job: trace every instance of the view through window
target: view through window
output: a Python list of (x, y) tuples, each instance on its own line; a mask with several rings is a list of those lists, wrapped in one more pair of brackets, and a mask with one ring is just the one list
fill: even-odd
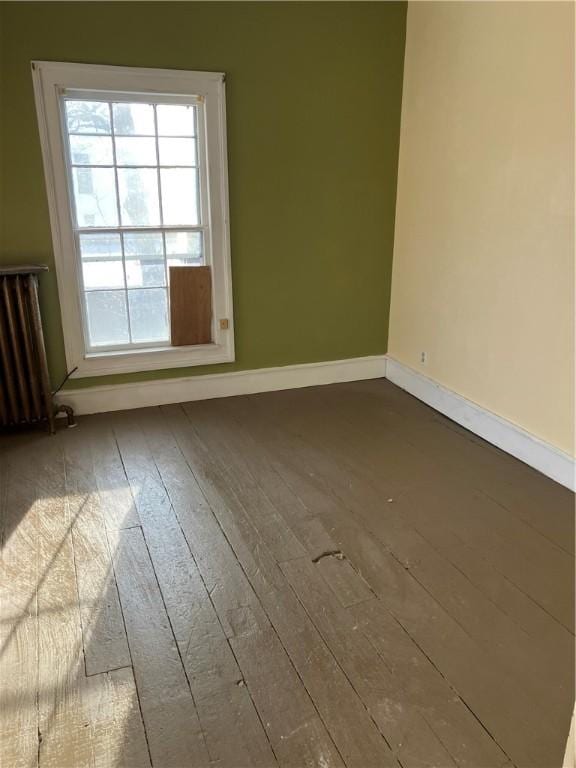
[(202, 191), (204, 183), (201, 159), (203, 154), (199, 115), (201, 103), (165, 103), (161, 101), (107, 100), (64, 94), (63, 102), (73, 203), (73, 224), (81, 268), (86, 347), (95, 350), (155, 346), (169, 343), (169, 265), (203, 265), (206, 258), (207, 227), (203, 217)]

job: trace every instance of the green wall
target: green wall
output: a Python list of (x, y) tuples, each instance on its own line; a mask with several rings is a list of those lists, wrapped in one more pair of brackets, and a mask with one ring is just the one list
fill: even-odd
[[(157, 2), (25, 3), (2, 3), (3, 26), (1, 74), (3, 162), (0, 171), (4, 195), (0, 244), (0, 263), (53, 262), (49, 222), (30, 70), (32, 59), (226, 72), (232, 262), (236, 333), (236, 364), (73, 380), (75, 386), (311, 362), (385, 353), (387, 344), (406, 8), (405, 3)], [(51, 376), (55, 385), (66, 373), (55, 273), (52, 269), (40, 285)]]

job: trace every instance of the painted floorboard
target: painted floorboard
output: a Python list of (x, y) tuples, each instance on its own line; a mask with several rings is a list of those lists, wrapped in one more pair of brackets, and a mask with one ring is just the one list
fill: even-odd
[[(562, 741), (563, 726), (562, 719), (550, 718), (546, 736), (541, 727), (539, 731), (534, 730), (545, 715), (541, 708), (542, 699), (536, 701), (526, 693), (527, 686), (517, 677), (512, 676), (516, 661), (510, 657), (510, 670), (497, 664), (498, 654), (491, 653), (488, 674), (475, 680), (466, 666), (460, 666), (454, 654), (460, 645), (472, 669), (484, 669), (488, 656), (450, 615), (413, 577), (408, 563), (389, 556), (386, 539), (379, 545), (366, 528), (358, 524), (359, 510), (353, 516), (338, 504), (338, 499), (331, 495), (331, 485), (340, 483), (336, 474), (331, 475), (329, 484), (324, 480), (318, 466), (327, 461), (328, 451), (312, 455), (301, 440), (289, 449), (288, 426), (284, 425), (276, 435), (280, 434), (282, 459), (277, 466), (301, 497), (306, 488), (315, 488), (308, 505), (328, 516), (333, 524), (339, 522), (344, 527), (340, 529), (340, 545), (349, 557), (354, 550), (356, 554), (354, 560), (358, 568), (373, 568), (374, 562), (362, 563), (368, 553), (358, 546), (368, 541), (378, 564), (370, 578), (364, 573), (366, 579), (375, 590), (382, 589), (382, 599), (387, 598), (387, 606), (401, 620), (405, 613), (405, 621), (413, 621), (411, 634), (416, 632), (422, 646), (431, 656), (450, 680), (461, 680), (460, 674), (465, 673), (470, 689), (467, 693), (480, 703), (487, 678), (492, 677), (495, 694), (492, 708), (487, 705), (482, 709), (490, 723), (497, 719), (505, 741), (505, 748), (521, 748), (524, 753), (522, 757), (534, 765), (539, 765), (551, 744), (557, 744)], [(524, 737), (517, 743), (508, 742), (509, 737), (519, 735), (508, 729), (504, 720), (497, 718), (500, 707), (503, 714), (514, 709), (518, 723), (523, 723)], [(451, 652), (447, 653), (448, 645), (430, 645), (430, 641), (436, 642), (436, 633), (427, 634), (427, 616), (433, 616), (443, 636), (453, 638)], [(264, 403), (258, 402), (256, 408), (267, 411), (265, 421), (260, 420), (259, 439), (265, 441), (262, 425), (270, 432), (270, 414)], [(569, 673), (565, 678), (565, 687), (571, 691), (571, 678)], [(296, 414), (290, 413), (287, 422), (293, 427)], [(546, 674), (546, 666), (541, 666), (542, 677)], [(273, 407), (274, 419), (278, 419), (277, 409)], [(281, 399), (276, 394), (265, 399)], [(287, 407), (287, 399), (281, 403), (283, 409)], [(566, 660), (566, 668), (570, 673), (570, 662)], [(250, 398), (248, 402), (258, 401), (262, 398)], [(296, 393), (287, 393), (292, 400)], [(286, 465), (291, 465), (288, 472), (284, 472)], [(395, 596), (389, 589), (395, 587)], [(277, 441), (275, 451), (279, 450)], [(557, 699), (550, 697), (552, 703)]]
[(114, 542), (114, 564), (126, 626), (137, 688), (153, 764), (171, 768), (207, 766), (210, 761), (192, 696), (175, 639), (172, 633), (162, 597), (140, 527), (117, 532)]
[[(511, 664), (505, 648), (514, 645), (518, 651), (511, 663), (516, 664), (520, 685), (527, 685), (529, 694), (538, 700), (544, 686), (555, 699), (548, 698), (548, 707), (554, 699), (562, 712), (573, 695), (572, 685), (564, 685), (564, 672), (570, 651), (570, 633), (564, 633), (563, 641), (564, 656), (550, 659), (548, 648), (542, 648), (503, 610), (492, 601), (455, 566), (435, 550), (414, 524), (402, 501), (386, 495), (386, 491), (366, 477), (362, 464), (350, 458), (346, 464), (330, 457), (341, 454), (325, 434), (324, 422), (315, 425), (312, 414), (308, 414), (307, 424), (317, 442), (316, 450), (300, 445), (298, 451), (300, 458), (305, 454), (307, 467), (317, 468), (316, 478), (324, 478), (324, 488), (335, 492), (346, 508), (354, 512), (355, 519), (364, 519), (367, 528), (378, 537), (424, 586), (473, 637), (488, 647), (502, 648), (506, 665)], [(574, 572), (567, 555), (544, 540), (534, 541), (535, 533), (523, 525), (520, 530), (509, 536), (509, 550), (526, 550), (524, 573), (544, 571), (550, 575), (549, 593), (570, 581)], [(471, 496), (462, 501), (462, 516), (469, 516), (468, 528), (494, 528), (498, 525), (489, 501), (480, 507), (477, 497)], [(524, 671), (527, 662), (539, 655), (548, 666), (539, 665), (543, 672), (539, 679), (526, 679)], [(288, 414), (289, 422), (297, 429), (304, 431), (307, 427), (299, 423), (297, 414)]]
[(69, 513), (73, 520), (72, 531), (77, 585), (80, 607), (86, 675), (91, 675), (131, 665), (123, 618), (113, 571), (102, 507), (102, 503), (94, 470), (90, 445), (79, 430), (70, 430), (58, 434), (55, 440), (63, 450), (66, 491)]
[(253, 588), (260, 600), (280, 640), (310, 695), (335, 744), (349, 766), (396, 765), (395, 760), (388, 745), (381, 735), (349, 682), (291, 590), (246, 511), (222, 481), (217, 459), (194, 431), (191, 423), (183, 424), (180, 415), (170, 406), (164, 411), (172, 413), (172, 427), (181, 447)]
[[(241, 610), (247, 611), (252, 603), (255, 615), (265, 616), (257, 608), (258, 604), (215, 520), (170, 434), (163, 427), (163, 420), (157, 413), (146, 412), (142, 420), (129, 413), (115, 425), (128, 473), (134, 482), (138, 507), (167, 607), (212, 760), (221, 765), (275, 766), (276, 760), (247, 689), (243, 677), (212, 599), (215, 594), (226, 628), (231, 617)], [(226, 579), (213, 584), (215, 551), (221, 553), (216, 562)], [(147, 477), (147, 485), (138, 484), (138, 477)], [(224, 595), (228, 585), (232, 586), (232, 594)], [(206, 562), (212, 563), (209, 570), (202, 569)]]
[(39, 547), (37, 489), (30, 476), (27, 451), (21, 440), (16, 439), (8, 452), (6, 443), (0, 452), (0, 507), (1, 523), (0, 620), (0, 765), (8, 765), (17, 768), (35, 768), (38, 763), (38, 712), (36, 699), (38, 686), (37, 673), (38, 664), (37, 649), (38, 622), (37, 617), (38, 553)]
[(0, 680), (0, 765), (12, 768), (301, 768), (453, 768), (552, 768), (561, 764), (574, 698), (574, 497), (565, 489), (482, 441), (385, 381), (369, 381), (85, 417), (75, 430), (60, 429), (55, 439), (36, 431), (0, 435)]

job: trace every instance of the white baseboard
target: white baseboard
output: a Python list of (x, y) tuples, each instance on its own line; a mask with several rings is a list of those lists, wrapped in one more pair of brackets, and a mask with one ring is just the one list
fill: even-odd
[(385, 377), (395, 384), (489, 442), (572, 490), (576, 490), (576, 463), (573, 458), (507, 420), (483, 408), (388, 356), (381, 355), (343, 360), (176, 378), (63, 390), (56, 399), (71, 406), (80, 415), (231, 396)]
[(202, 375), (121, 384), (62, 390), (57, 397), (57, 401), (68, 404), (80, 415), (231, 396), (377, 378), (384, 378), (386, 369), (386, 356), (380, 355), (335, 361), (284, 366), (234, 372)]
[(572, 490), (576, 490), (576, 460), (568, 454), (541, 440), (515, 424), (487, 410), (431, 379), (387, 356), (386, 377), (393, 383), (484, 439), (556, 481)]

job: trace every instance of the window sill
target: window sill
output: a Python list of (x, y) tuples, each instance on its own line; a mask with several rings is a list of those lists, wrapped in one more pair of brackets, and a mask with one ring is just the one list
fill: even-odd
[(235, 358), (232, 341), (228, 343), (220, 344), (216, 343), (181, 347), (174, 347), (170, 346), (127, 351), (94, 353), (85, 354), (83, 358), (76, 363), (77, 369), (70, 378), (79, 378), (124, 373), (137, 372), (229, 362), (233, 362)]

